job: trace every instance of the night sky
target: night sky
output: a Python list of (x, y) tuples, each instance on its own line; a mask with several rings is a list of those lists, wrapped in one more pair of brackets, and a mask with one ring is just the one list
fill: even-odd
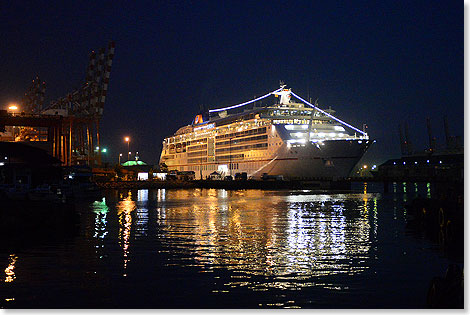
[(398, 124), (408, 120), (415, 148), (424, 150), (427, 145), (426, 117), (430, 117), (438, 144), (444, 145), (443, 115), (447, 113), (451, 135), (463, 136), (464, 56), (464, 16), (461, 2), (451, 1), (223, 1), (108, 1), (84, 1), (44, 2), (6, 1), (0, 2), (0, 106), (5, 107), (9, 102), (19, 101), (36, 75), (47, 83), (46, 104), (80, 86), (84, 79), (90, 51), (105, 47), (111, 39), (117, 43), (102, 123), (102, 146), (108, 147), (108, 160), (117, 162), (118, 153), (128, 151), (122, 137), (131, 136), (131, 151), (139, 151), (142, 159), (151, 164), (158, 163), (162, 140), (182, 126), (190, 123), (202, 104), (214, 108), (237, 104), (277, 89), (281, 79), (300, 96), (317, 99), (321, 108), (331, 107), (337, 111), (336, 116), (361, 129), (363, 123), (367, 123), (369, 135), (378, 142), (366, 155), (365, 162), (380, 162), (400, 155)]

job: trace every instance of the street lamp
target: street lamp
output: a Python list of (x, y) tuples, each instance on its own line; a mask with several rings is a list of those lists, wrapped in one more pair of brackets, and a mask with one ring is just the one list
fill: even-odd
[(121, 161), (122, 153), (120, 153), (119, 156), (119, 165), (121, 165)]
[(18, 106), (15, 104), (10, 104), (8, 108), (8, 110), (13, 111), (14, 111), (18, 110)]
[(129, 151), (128, 156), (128, 162), (130, 158), (130, 151), (129, 153), (130, 149), (130, 136), (129, 138), (128, 136), (124, 138), (125, 142), (129, 143), (128, 144), (128, 153)]
[(14, 115), (19, 112), (19, 106), (16, 104), (12, 103), (10, 104), (9, 104), (8, 108), (8, 112), (13, 115)]
[[(8, 107), (8, 112), (13, 116), (15, 116), (18, 111), (19, 113), (19, 107), (18, 105), (14, 103), (10, 103)], [(13, 138), (16, 138), (17, 131), (17, 127), (16, 126), (12, 126), (12, 130)]]

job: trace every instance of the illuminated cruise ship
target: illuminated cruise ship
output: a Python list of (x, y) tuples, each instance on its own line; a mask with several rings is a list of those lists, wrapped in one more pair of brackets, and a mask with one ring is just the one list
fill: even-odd
[[(196, 116), (192, 124), (180, 128), (171, 136), (164, 139), (160, 161), (160, 165), (170, 170), (187, 171), (194, 171), (197, 179), (205, 179), (215, 172), (222, 178), (246, 172), (248, 178), (258, 179), (263, 178), (308, 179), (328, 178), (335, 179), (347, 177), (370, 145), (369, 137), (366, 132), (360, 130), (333, 116), (334, 111), (330, 109), (323, 110), (298, 96), (281, 84), (281, 88), (248, 102), (223, 108), (213, 109)], [(268, 97), (273, 97), (272, 105), (257, 107), (255, 102)], [(291, 101), (293, 95), (299, 102)]]

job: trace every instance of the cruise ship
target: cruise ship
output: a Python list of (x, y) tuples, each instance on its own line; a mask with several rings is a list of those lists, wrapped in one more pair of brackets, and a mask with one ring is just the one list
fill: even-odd
[[(159, 165), (169, 171), (194, 171), (196, 179), (206, 179), (215, 174), (221, 178), (246, 173), (247, 178), (255, 179), (278, 178), (293, 180), (336, 179), (346, 178), (371, 144), (367, 133), (352, 126), (334, 116), (335, 111), (328, 109), (322, 110), (318, 106), (303, 99), (283, 84), (279, 89), (247, 102), (223, 108), (209, 110), (197, 115), (191, 124), (181, 127), (171, 136), (164, 139)], [(263, 99), (267, 99), (271, 105), (256, 106)]]

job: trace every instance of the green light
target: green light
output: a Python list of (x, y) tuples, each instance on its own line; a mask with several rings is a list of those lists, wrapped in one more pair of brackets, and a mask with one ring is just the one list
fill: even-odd
[(144, 165), (148, 165), (145, 162), (141, 161), (128, 161), (124, 163), (121, 165), (126, 166), (131, 166)]
[(101, 152), (104, 153), (108, 152), (107, 151), (106, 147), (105, 149), (104, 147)]

